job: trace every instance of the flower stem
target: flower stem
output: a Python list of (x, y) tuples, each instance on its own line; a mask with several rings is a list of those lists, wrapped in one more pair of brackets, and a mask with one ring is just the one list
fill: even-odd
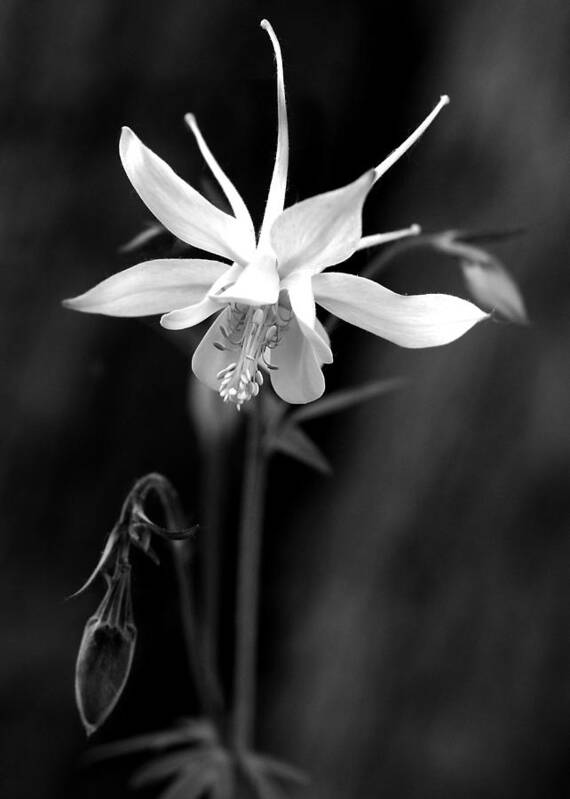
[[(179, 610), (188, 665), (194, 683), (201, 712), (205, 713), (215, 719), (218, 709), (210, 683), (200, 655), (193, 596), (189, 578), (190, 551), (187, 541), (174, 541), (172, 549), (178, 590)], [(163, 502), (167, 519), (169, 529), (181, 529), (184, 524), (183, 514), (177, 496), (169, 492), (168, 501)]]
[(237, 588), (235, 657), (234, 664), (234, 702), (232, 724), (233, 743), (238, 752), (248, 748), (251, 743), (255, 713), (257, 634), (259, 581), (263, 504), (267, 459), (262, 449), (262, 420), (258, 403), (252, 410), (248, 420), (239, 538)]

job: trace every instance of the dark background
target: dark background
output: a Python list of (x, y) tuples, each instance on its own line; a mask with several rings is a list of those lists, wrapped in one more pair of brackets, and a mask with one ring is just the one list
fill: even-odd
[[(335, 476), (327, 480), (281, 457), (272, 464), (264, 556), (259, 747), (299, 764), (314, 777), (306, 795), (317, 799), (449, 797), (560, 797), (568, 795), (570, 501), (568, 207), (568, 42), (570, 11), (565, 0), (362, 2), (311, 0), (270, 3), (182, 0), (2, 0), (0, 7), (0, 83), (1, 389), (0, 620), (1, 795), (7, 799), (124, 796), (132, 762), (84, 771), (78, 764), (86, 743), (72, 700), (74, 661), (83, 625), (99, 600), (101, 587), (70, 603), (63, 602), (89, 573), (133, 478), (155, 469), (166, 473), (183, 493), (186, 508), (199, 517), (201, 460), (187, 414), (188, 356), (184, 336), (158, 334), (154, 324), (72, 314), (58, 304), (137, 259), (116, 253), (119, 245), (140, 230), (149, 217), (121, 169), (117, 147), (120, 126), (126, 123), (197, 187), (207, 171), (181, 117), (196, 112), (206, 139), (260, 219), (275, 146), (274, 64), (260, 18), (271, 19), (284, 51), (292, 146), (288, 202), (343, 185), (374, 165), (418, 123), (443, 91), (453, 102), (417, 147), (382, 180), (366, 203), (366, 233), (422, 222), (426, 229), (528, 227), (527, 235), (496, 248), (524, 292), (532, 324), (527, 328), (487, 323), (446, 348), (410, 352), (341, 325), (334, 340), (335, 364), (326, 371), (331, 387), (375, 377), (405, 375), (413, 379), (407, 390), (307, 427), (334, 464)], [(161, 570), (137, 560), (134, 589), (139, 641), (132, 679), (114, 716), (97, 736), (99, 742), (159, 727), (190, 711), (171, 574), (166, 556)], [(416, 254), (397, 261), (385, 274), (385, 283), (399, 292), (465, 292), (452, 260)], [(367, 263), (363, 254), (352, 263), (356, 271)]]

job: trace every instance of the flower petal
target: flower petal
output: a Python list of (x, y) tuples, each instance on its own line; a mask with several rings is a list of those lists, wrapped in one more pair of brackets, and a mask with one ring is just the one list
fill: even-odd
[(429, 126), (441, 110), (449, 101), (448, 96), (442, 96), (438, 104), (413, 133), (380, 164), (344, 188), (307, 199), (287, 209), (275, 220), (271, 232), (271, 241), (278, 258), (280, 275), (285, 276), (298, 269), (315, 274), (350, 257), (358, 247), (361, 237), (362, 222), (361, 217), (363, 204), (372, 186), (417, 140)]
[(224, 272), (209, 289), (208, 294), (195, 303), (171, 311), (163, 316), (160, 321), (162, 327), (172, 330), (179, 330), (194, 326), (220, 310), (221, 306), (220, 300), (216, 298), (217, 293), (235, 280), (243, 270), (235, 263), (232, 267), (226, 268)]
[(240, 221), (218, 209), (184, 181), (161, 159), (145, 146), (131, 130), (125, 127), (122, 132), (120, 143), (120, 156), (126, 172), (133, 186), (143, 201), (162, 224), (182, 241), (205, 250), (241, 263), (249, 262), (255, 248), (255, 242), (251, 234)]
[(268, 33), (275, 53), (277, 72), (277, 92), (278, 132), (276, 157), (259, 240), (260, 245), (264, 250), (269, 241), (270, 231), (274, 221), (283, 211), (288, 169), (289, 146), (287, 112), (285, 98), (283, 64), (280, 46), (272, 27), (268, 21), (264, 19), (261, 23), (261, 27)]
[(220, 310), (220, 304), (206, 295), (201, 301), (185, 307), (171, 311), (161, 317), (160, 322), (161, 326), (170, 330), (179, 330), (188, 328), (200, 323), (207, 318)]
[(201, 153), (204, 159), (223, 190), (228, 200), (236, 218), (242, 225), (244, 230), (248, 230), (253, 242), (255, 242), (255, 232), (253, 223), (247, 207), (239, 193), (231, 181), (222, 169), (210, 150), (203, 137), (197, 123), (195, 116), (189, 113), (185, 115), (185, 120), (195, 138)]
[(320, 363), (331, 363), (333, 359), (329, 344), (328, 335), (324, 335), (316, 329), (317, 323), (315, 303), (311, 283), (311, 276), (304, 272), (295, 272), (282, 282), (282, 289), (287, 290), (291, 309), (295, 315), (303, 333), (309, 340)]
[(312, 344), (304, 334), (297, 319), (293, 316), (278, 346), (269, 351), (269, 360), (272, 366), (278, 368), (270, 370), (271, 383), (275, 391), (284, 401), (295, 404), (311, 402), (323, 394), (325, 387), (325, 383), (320, 364)]
[(72, 309), (88, 313), (96, 313), (120, 317), (130, 317), (143, 316), (161, 313), (201, 300), (218, 278), (228, 271), (228, 265), (222, 262), (198, 259), (157, 259), (138, 264), (109, 277), (85, 293), (75, 298), (64, 300), (64, 305)]
[(258, 254), (243, 270), (237, 280), (224, 291), (219, 292), (220, 299), (229, 302), (237, 302), (252, 305), (265, 305), (277, 302), (279, 291), (279, 277), (274, 256)]
[(370, 280), (353, 275), (337, 273), (327, 273), (313, 277), (313, 288), (317, 302), (327, 310), (346, 321), (404, 347), (415, 348), (443, 345), (456, 339), (488, 315), (468, 301), (448, 295), (434, 294), (402, 296)]
[(230, 315), (230, 308), (225, 308), (214, 321), (195, 350), (192, 361), (192, 369), (196, 377), (212, 389), (218, 391), (220, 384), (217, 373), (236, 361), (239, 354), (231, 350), (219, 350), (214, 343), (225, 344), (225, 339), (221, 329), (229, 327)]
[(374, 170), (370, 170), (355, 181), (345, 187), (304, 200), (288, 208), (276, 219), (271, 231), (271, 242), (278, 259), (280, 275), (284, 277), (298, 270), (314, 275), (329, 266), (340, 263), (350, 257), (356, 249), (362, 233), (362, 206), (374, 182)]

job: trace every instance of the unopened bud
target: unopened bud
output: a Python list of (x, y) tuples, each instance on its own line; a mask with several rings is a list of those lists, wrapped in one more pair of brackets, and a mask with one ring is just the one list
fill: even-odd
[(132, 612), (131, 595), (130, 566), (124, 563), (118, 563), (114, 576), (109, 579), (107, 592), (97, 611), (88, 621), (85, 627), (77, 660), (75, 689), (77, 705), (81, 719), (88, 735), (96, 731), (111, 713), (119, 700), (129, 675), (135, 647), (137, 634)]

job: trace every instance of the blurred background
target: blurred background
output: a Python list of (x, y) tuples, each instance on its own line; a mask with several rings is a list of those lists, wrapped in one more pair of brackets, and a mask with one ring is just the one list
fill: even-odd
[[(260, 219), (275, 147), (274, 62), (259, 20), (269, 17), (284, 49), (292, 144), (288, 202), (343, 185), (377, 163), (413, 129), (444, 91), (453, 101), (419, 145), (383, 178), (366, 203), (366, 233), (421, 223), (426, 229), (527, 227), (526, 235), (494, 247), (523, 290), (532, 324), (527, 327), (487, 323), (446, 348), (410, 352), (341, 324), (334, 335), (335, 364), (325, 372), (331, 389), (396, 374), (411, 378), (407, 389), (305, 427), (334, 465), (334, 476), (326, 479), (280, 456), (271, 465), (262, 586), (258, 746), (302, 766), (313, 778), (306, 795), (318, 799), (451, 797), (521, 799), (569, 795), (570, 623), (570, 494), (568, 208), (570, 9), (564, 0), (433, 0), (426, 2), (291, 0), (287, 3), (180, 0), (1, 0), (0, 21), (1, 440), (0, 565), (0, 738), (0, 794), (8, 799), (125, 796), (132, 761), (84, 769), (80, 761), (87, 745), (73, 702), (73, 672), (83, 625), (100, 600), (101, 585), (73, 602), (64, 601), (90, 573), (132, 480), (153, 469), (168, 475), (199, 522), (202, 462), (187, 412), (190, 342), (182, 335), (162, 333), (155, 323), (84, 316), (63, 310), (59, 302), (138, 260), (117, 250), (150, 220), (122, 170), (117, 149), (120, 126), (125, 123), (197, 188), (208, 175), (182, 117), (193, 110), (211, 147)], [(98, 743), (160, 727), (191, 711), (169, 557), (161, 569), (137, 560), (134, 605), (140, 636), (131, 680), (115, 714), (96, 737)], [(399, 292), (443, 291), (466, 295), (454, 261), (418, 252), (393, 262), (382, 281)], [(349, 268), (361, 271), (369, 255), (359, 254)], [(238, 439), (227, 460), (239, 465)]]

